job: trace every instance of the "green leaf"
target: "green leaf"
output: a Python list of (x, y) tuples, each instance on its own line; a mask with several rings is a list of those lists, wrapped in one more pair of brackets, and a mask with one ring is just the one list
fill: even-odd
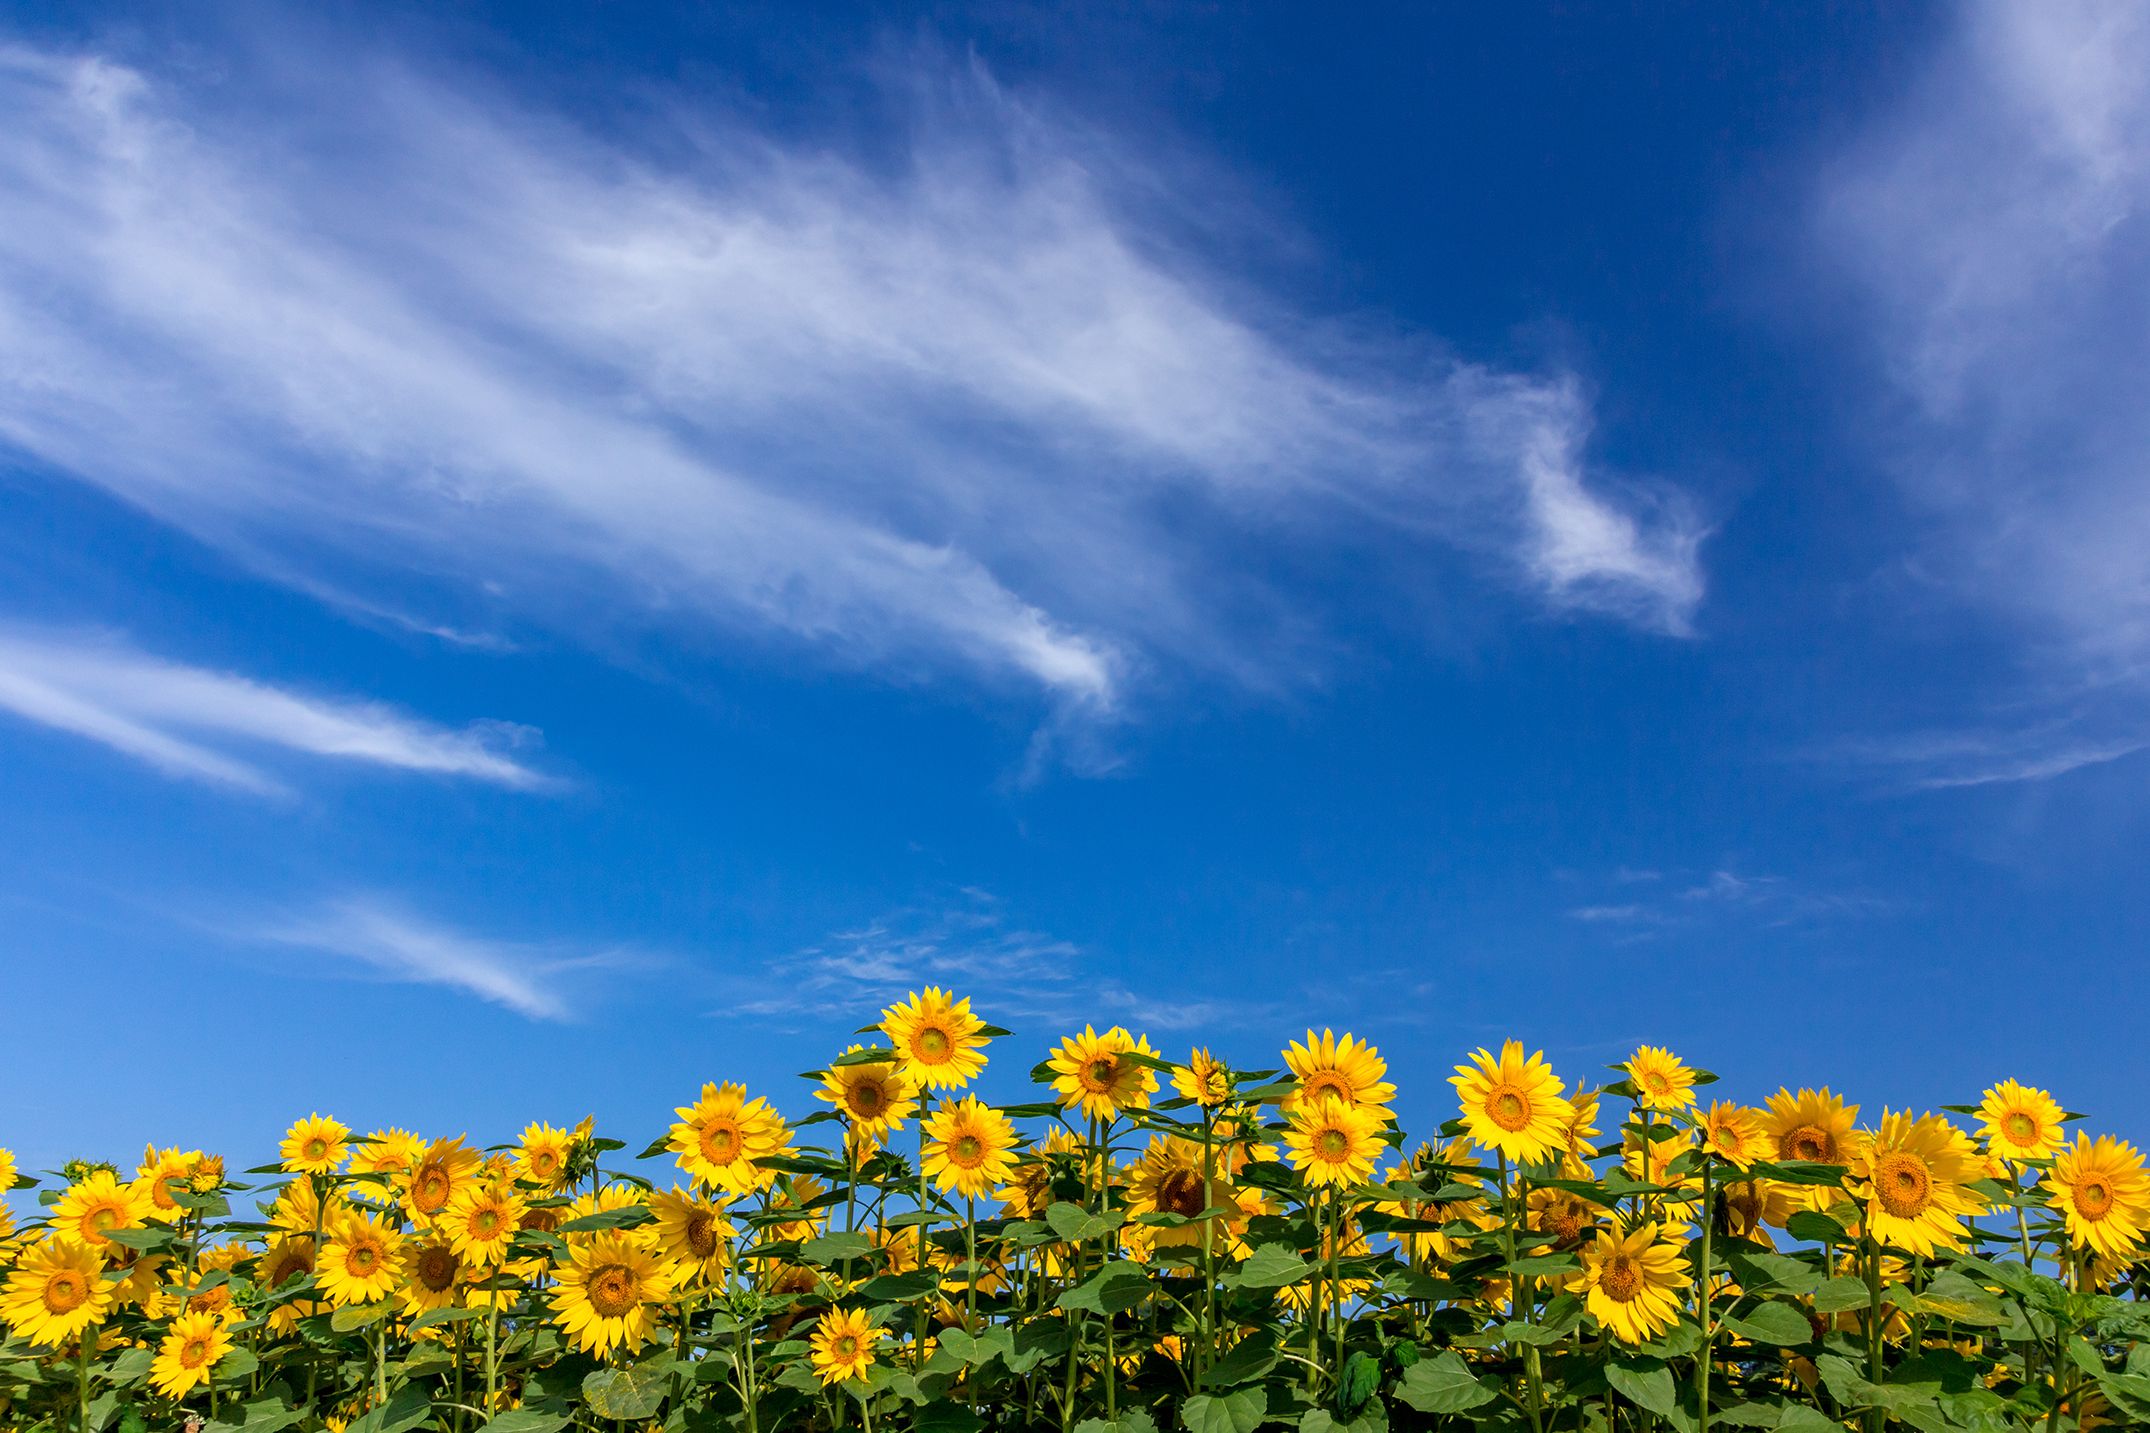
[(1122, 1409), (1114, 1419), (1093, 1418), (1084, 1420), (1076, 1424), (1074, 1433), (1157, 1433), (1155, 1421), (1145, 1409)]
[(1828, 1280), (1815, 1289), (1812, 1295), (1812, 1303), (1816, 1313), (1829, 1314), (1867, 1307), (1870, 1301), (1870, 1292), (1860, 1279), (1845, 1277), (1839, 1277)]
[(1497, 1397), (1495, 1391), (1480, 1380), (1458, 1354), (1451, 1350), (1445, 1350), (1431, 1357), (1423, 1357), (1406, 1369), (1394, 1390), (1399, 1399), (1420, 1412), (1431, 1414), (1457, 1414), (1480, 1406)]
[(155, 1352), (148, 1348), (132, 1348), (125, 1351), (113, 1360), (106, 1373), (107, 1378), (116, 1386), (129, 1386), (139, 1381), (148, 1374), (155, 1358)]
[(1819, 1243), (1844, 1243), (1849, 1236), (1843, 1225), (1827, 1214), (1814, 1210), (1801, 1210), (1792, 1214), (1786, 1224), (1787, 1231), (1794, 1239)]
[(928, 1403), (918, 1409), (909, 1422), (916, 1433), (976, 1433), (985, 1426), (983, 1419), (970, 1408), (958, 1403), (943, 1400)]
[(1783, 1347), (1797, 1347), (1807, 1343), (1815, 1337), (1813, 1327), (1804, 1313), (1788, 1304), (1769, 1301), (1739, 1316), (1723, 1318), (1721, 1326), (1755, 1343)]
[(1508, 1267), (1513, 1274), (1529, 1277), (1537, 1277), (1574, 1272), (1580, 1268), (1580, 1261), (1573, 1254), (1547, 1254), (1519, 1259)]
[(1190, 1433), (1250, 1433), (1261, 1424), (1267, 1414), (1267, 1393), (1261, 1388), (1245, 1388), (1222, 1394), (1201, 1394), (1188, 1399), (1182, 1409), (1182, 1424)]
[(1640, 1357), (1621, 1357), (1608, 1362), (1604, 1370), (1607, 1380), (1615, 1390), (1640, 1407), (1664, 1417), (1670, 1417), (1677, 1404), (1675, 1382), (1668, 1366), (1660, 1359)]
[(1258, 1380), (1266, 1376), (1279, 1360), (1277, 1332), (1270, 1329), (1258, 1329), (1243, 1338), (1203, 1372), (1199, 1383), (1203, 1389), (1223, 1389)]
[(1072, 1203), (1061, 1201), (1053, 1204), (1045, 1211), (1044, 1218), (1063, 1242), (1084, 1243), (1100, 1238), (1125, 1222), (1125, 1214), (1100, 1215), (1091, 1213)]
[(171, 1229), (160, 1227), (140, 1227), (105, 1230), (105, 1238), (111, 1242), (142, 1252), (153, 1252), (177, 1247), (180, 1241)]
[(1313, 1273), (1313, 1266), (1288, 1247), (1277, 1244), (1264, 1244), (1257, 1248), (1237, 1272), (1236, 1281), (1240, 1288), (1280, 1288), (1300, 1282)]
[(407, 1384), (392, 1394), (386, 1404), (363, 1415), (348, 1426), (346, 1433), (402, 1433), (430, 1420), (433, 1411), (430, 1397), (422, 1387)]
[(659, 1410), (666, 1392), (666, 1381), (672, 1362), (670, 1355), (661, 1355), (634, 1365), (597, 1370), (587, 1375), (581, 1384), (584, 1399), (599, 1417), (616, 1420), (639, 1420), (653, 1417)]
[(598, 1211), (560, 1224), (554, 1232), (561, 1234), (589, 1232), (634, 1227), (651, 1221), (655, 1216), (646, 1206), (633, 1205), (615, 1209)]
[(247, 1402), (235, 1410), (239, 1417), (223, 1416), (209, 1425), (210, 1433), (222, 1433), (226, 1429), (241, 1430), (245, 1433), (275, 1433), (303, 1420), (308, 1410), (286, 1406), (280, 1398), (270, 1395)]
[(1353, 1418), (1348, 1420), (1339, 1419), (1328, 1410), (1320, 1408), (1309, 1409), (1298, 1424), (1299, 1433), (1386, 1433), (1389, 1426), (1387, 1412), (1383, 1404), (1376, 1401), (1369, 1404)]
[(809, 1240), (799, 1247), (799, 1257), (807, 1262), (830, 1268), (862, 1258), (874, 1246), (867, 1237), (858, 1233), (834, 1232)]
[(1738, 1277), (1743, 1288), (1749, 1292), (1780, 1292), (1798, 1294), (1809, 1292), (1823, 1282), (1820, 1272), (1801, 1260), (1784, 1255), (1731, 1249), (1726, 1255), (1726, 1262)]
[(335, 1332), (344, 1333), (368, 1327), (392, 1313), (393, 1303), (386, 1301), (374, 1304), (348, 1306), (336, 1309), (331, 1315), (330, 1326)]
[(1379, 1385), (1380, 1372), (1378, 1359), (1363, 1349), (1351, 1354), (1345, 1363), (1336, 1389), (1335, 1400), (1338, 1411), (1346, 1417), (1354, 1416), (1373, 1396)]
[(566, 1424), (571, 1416), (571, 1409), (555, 1405), (544, 1407), (530, 1407), (502, 1412), (481, 1427), (480, 1433), (554, 1433)]
[(1782, 1408), (1775, 1426), (1779, 1433), (1844, 1433), (1844, 1425), (1809, 1405), (1788, 1401)]
[(1144, 1301), (1156, 1287), (1148, 1273), (1141, 1265), (1128, 1262), (1115, 1262), (1109, 1264), (1082, 1284), (1061, 1294), (1057, 1302), (1058, 1308), (1110, 1315), (1132, 1309)]

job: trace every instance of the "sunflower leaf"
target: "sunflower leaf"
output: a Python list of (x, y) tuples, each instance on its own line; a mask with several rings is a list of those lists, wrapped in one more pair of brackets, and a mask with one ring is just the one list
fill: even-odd
[(1065, 1243), (1082, 1243), (1100, 1238), (1126, 1222), (1125, 1213), (1093, 1214), (1072, 1203), (1062, 1201), (1052, 1204), (1045, 1212), (1044, 1219)]
[(1662, 1417), (1670, 1417), (1677, 1406), (1675, 1382), (1668, 1366), (1660, 1359), (1644, 1357), (1622, 1357), (1609, 1361), (1605, 1367), (1606, 1378), (1614, 1389), (1635, 1404)]
[(1431, 1414), (1453, 1414), (1465, 1412), (1491, 1401), (1497, 1396), (1495, 1390), (1481, 1381), (1454, 1350), (1445, 1350), (1430, 1358), (1422, 1357), (1405, 1370), (1395, 1389), (1396, 1397), (1419, 1412)]
[(1313, 1272), (1313, 1266), (1290, 1248), (1277, 1244), (1263, 1244), (1241, 1266), (1234, 1280), (1239, 1287), (1252, 1289), (1281, 1288), (1301, 1282)]

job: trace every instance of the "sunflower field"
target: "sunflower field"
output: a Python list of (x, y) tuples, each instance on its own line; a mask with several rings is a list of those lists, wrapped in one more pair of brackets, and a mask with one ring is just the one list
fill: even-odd
[(0, 1216), (0, 1428), (214, 1433), (622, 1430), (985, 1430), (1381, 1433), (1385, 1430), (2082, 1429), (2150, 1426), (2150, 1308), (2143, 1300), (2150, 1175), (2128, 1143), (2089, 1134), (2047, 1093), (2006, 1081), (1973, 1106), (1871, 1119), (1828, 1090), (1783, 1090), (1757, 1108), (1697, 1096), (1714, 1078), (1659, 1048), (1640, 1048), (1602, 1088), (1575, 1087), (1514, 1041), (1456, 1067), (1454, 1118), (1414, 1147), (1397, 1126), (1384, 1059), (1354, 1036), (1309, 1032), (1269, 1070), (1232, 1069), (1199, 1049), (1174, 1062), (1122, 1028), (1069, 1034), (1031, 1073), (1038, 1099), (995, 1107), (971, 1092), (1001, 1031), (932, 988), (897, 1004), (812, 1080), (813, 1112), (794, 1119), (738, 1084), (707, 1084), (640, 1153), (592, 1128), (536, 1124), (490, 1148), (391, 1129), (361, 1137), (318, 1113), (291, 1126), (275, 1164), (237, 1174), (209, 1152), (150, 1148), (133, 1173), (86, 1160), (33, 1180), (0, 1151), (0, 1189), (35, 1189), (36, 1219)]

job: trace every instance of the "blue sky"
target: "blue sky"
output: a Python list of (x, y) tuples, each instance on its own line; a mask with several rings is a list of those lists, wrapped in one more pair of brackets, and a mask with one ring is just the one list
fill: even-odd
[(1466, 1049), (1515, 1035), (1589, 1080), (1642, 1040), (1670, 1044), (1747, 1096), (1825, 1080), (1873, 1108), (1965, 1101), (2002, 1076), (2041, 1082), (2116, 1130), (2142, 1137), (2145, 782), (2150, 670), (2149, 23), (2100, 6), (1529, 10), (1123, 7), (1109, 18), (1013, 4), (864, 7), (324, 9), (0, 11), (0, 735), (0, 905), (9, 992), (0, 1138), (28, 1167), (160, 1141), (254, 1155), (306, 1110), (487, 1138), (590, 1111), (639, 1140), (706, 1079), (741, 1078), (803, 1110), (794, 1078), (907, 987), (952, 983), (1017, 1035), (993, 1075), (1003, 1094), (1064, 1027), (1115, 1022), (1259, 1063), (1312, 1022), (1377, 1040), (1422, 1128)]

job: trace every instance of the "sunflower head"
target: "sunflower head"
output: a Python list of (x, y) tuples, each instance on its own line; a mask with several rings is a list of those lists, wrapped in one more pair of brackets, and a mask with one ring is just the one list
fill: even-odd
[(2150, 1173), (2146, 1173), (2143, 1157), (2131, 1144), (2110, 1136), (2094, 1137), (2078, 1132), (2075, 1143), (2056, 1158), (2044, 1181), (2050, 1205), (2059, 1211), (2074, 1246), (2112, 1259), (2134, 1253), (2150, 1221)]
[(884, 1010), (881, 1028), (895, 1051), (899, 1071), (916, 1088), (930, 1090), (963, 1088), (984, 1069), (987, 1061), (984, 1049), (989, 1039), (985, 1022), (972, 1013), (968, 998), (958, 999), (937, 987), (929, 987)]
[(1195, 1048), (1186, 1063), (1172, 1072), (1172, 1083), (1177, 1094), (1205, 1108), (1217, 1108), (1232, 1098), (1234, 1080), (1229, 1066), (1213, 1057), (1207, 1048)]
[(746, 1195), (767, 1185), (775, 1176), (760, 1161), (789, 1152), (791, 1136), (786, 1122), (764, 1098), (749, 1098), (743, 1084), (705, 1084), (696, 1104), (677, 1108), (678, 1122), (671, 1127), (668, 1144), (683, 1169), (705, 1186), (733, 1195)]
[(1687, 1279), (1681, 1247), (1654, 1223), (1645, 1223), (1631, 1230), (1616, 1221), (1597, 1232), (1582, 1252), (1583, 1270), (1572, 1279), (1571, 1287), (1584, 1295), (1586, 1307), (1604, 1329), (1626, 1343), (1640, 1343), (1674, 1326), (1679, 1321)]
[(350, 1129), (335, 1119), (314, 1113), (295, 1122), (286, 1134), (280, 1146), (280, 1155), (284, 1168), (292, 1172), (311, 1174), (333, 1174), (341, 1168), (348, 1151)]
[(1387, 1113), (1378, 1107), (1349, 1103), (1333, 1098), (1302, 1104), (1292, 1113), (1285, 1141), (1288, 1157), (1307, 1183), (1315, 1188), (1366, 1183), (1385, 1145), (1381, 1137)]
[[(893, 1130), (900, 1129), (917, 1107), (915, 1089), (898, 1064), (888, 1061), (841, 1058), (824, 1072), (816, 1098), (832, 1104), (843, 1118), (854, 1149), (862, 1152), (879, 1146)], [(854, 1044), (845, 1053), (845, 1058), (862, 1055), (864, 1047)]]
[(515, 1170), (518, 1178), (548, 1193), (563, 1188), (569, 1179), (575, 1140), (569, 1131), (535, 1120), (522, 1131), (515, 1157)]
[(1535, 1162), (1567, 1149), (1574, 1108), (1562, 1095), (1563, 1082), (1552, 1073), (1541, 1052), (1526, 1056), (1520, 1041), (1506, 1041), (1498, 1058), (1482, 1048), (1449, 1079), (1458, 1094), (1464, 1122), (1475, 1143), (1523, 1163)]
[(1158, 1085), (1157, 1073), (1148, 1062), (1158, 1058), (1145, 1037), (1136, 1037), (1118, 1025), (1101, 1034), (1088, 1025), (1082, 1032), (1065, 1037), (1046, 1063), (1054, 1076), (1053, 1086), (1064, 1108), (1080, 1109), (1087, 1118), (1110, 1121), (1126, 1110), (1146, 1106)]
[(1982, 1212), (1985, 1204), (1967, 1187), (1981, 1175), (1975, 1149), (1968, 1137), (1937, 1115), (1914, 1117), (1906, 1112), (1885, 1112), (1878, 1130), (1856, 1155), (1852, 1184), (1864, 1203), (1867, 1233), (1880, 1243), (1922, 1256), (1963, 1242), (1962, 1218)]
[(1374, 1047), (1347, 1032), (1340, 1037), (1326, 1029), (1317, 1036), (1310, 1028), (1303, 1042), (1292, 1042), (1283, 1054), (1287, 1067), (1300, 1086), (1280, 1107), (1288, 1114), (1302, 1103), (1332, 1098), (1348, 1103), (1386, 1107), (1394, 1101), (1397, 1087), (1385, 1080), (1386, 1064)]
[(2008, 1079), (1986, 1091), (1979, 1111), (1980, 1127), (1990, 1152), (2008, 1162), (2019, 1164), (2050, 1159), (2064, 1147), (2063, 1123), (2067, 1114), (2049, 1093)]
[(224, 1319), (210, 1313), (183, 1313), (173, 1319), (152, 1363), (149, 1377), (153, 1385), (168, 1397), (178, 1400), (210, 1381), (215, 1366), (231, 1348), (232, 1340)]
[(1732, 1102), (1714, 1102), (1706, 1113), (1701, 1128), (1702, 1146), (1706, 1152), (1742, 1171), (1769, 1152), (1759, 1112)]
[(97, 1245), (65, 1234), (53, 1234), (21, 1253), (0, 1294), (0, 1317), (19, 1337), (42, 1347), (59, 1347), (106, 1320), (115, 1302), (114, 1287), (104, 1278), (103, 1257)]
[(875, 1363), (875, 1346), (883, 1336), (883, 1331), (871, 1323), (865, 1311), (858, 1309), (832, 1309), (821, 1317), (810, 1340), (810, 1362), (824, 1386), (862, 1379)]
[(1697, 1074), (1668, 1049), (1642, 1045), (1623, 1067), (1637, 1103), (1647, 1109), (1665, 1111), (1691, 1108), (1695, 1102), (1693, 1087)]
[(669, 1301), (674, 1291), (671, 1271), (647, 1241), (628, 1233), (609, 1232), (572, 1249), (569, 1263), (554, 1269), (556, 1284), (549, 1297), (554, 1317), (573, 1342), (585, 1352), (601, 1357), (617, 1348), (629, 1353), (640, 1347), (650, 1331), (652, 1306)]
[(1015, 1129), (1006, 1116), (970, 1095), (944, 1104), (926, 1118), (923, 1127), (926, 1143), (924, 1170), (942, 1189), (973, 1198), (984, 1197), (989, 1191), (1008, 1182), (1015, 1171), (1014, 1151), (1018, 1141)]

